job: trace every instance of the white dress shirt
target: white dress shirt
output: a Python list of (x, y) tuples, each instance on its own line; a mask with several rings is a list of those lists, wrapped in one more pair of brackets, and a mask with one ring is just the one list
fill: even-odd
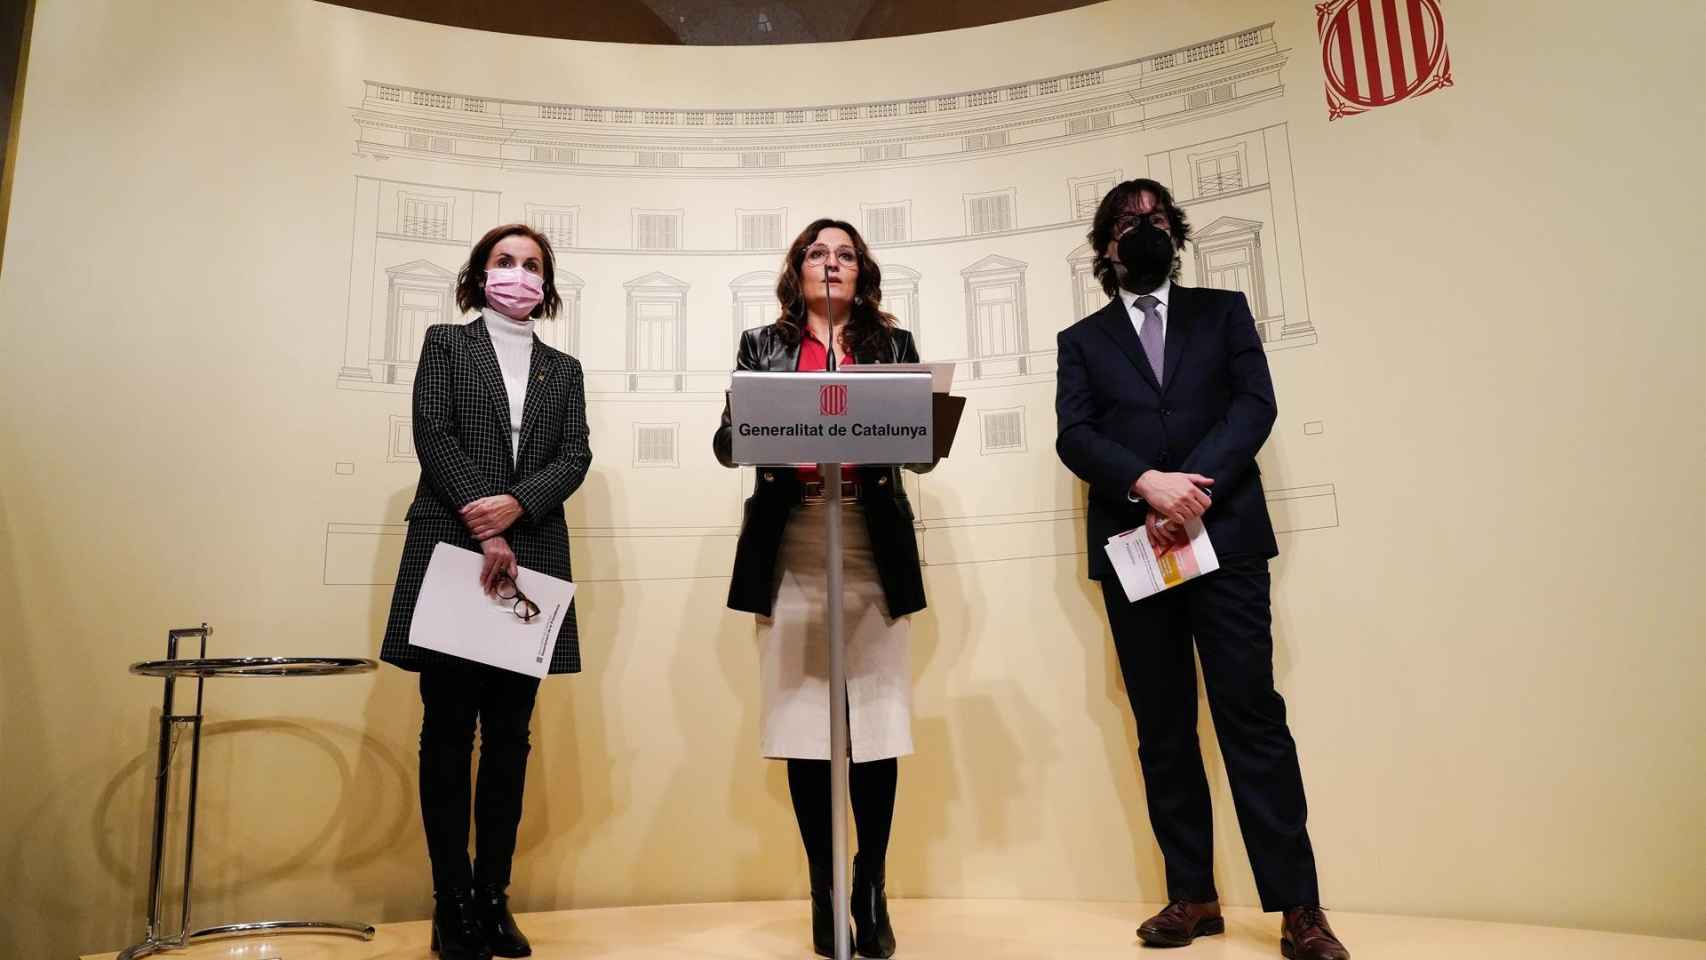
[(1139, 294), (1120, 288), (1119, 295), (1124, 303), (1135, 330), (1141, 335), (1141, 329), (1144, 319), (1143, 311), (1137, 306), (1137, 301), (1140, 296), (1152, 296), (1159, 301), (1155, 308), (1161, 318), (1163, 343), (1165, 342), (1169, 316), (1169, 301), (1171, 289), (1171, 279), (1163, 281), (1161, 286), (1147, 294)]

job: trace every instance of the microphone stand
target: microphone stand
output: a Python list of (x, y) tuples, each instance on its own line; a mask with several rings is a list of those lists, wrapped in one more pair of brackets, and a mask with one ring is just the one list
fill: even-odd
[(826, 370), (830, 372), (835, 372), (837, 367), (835, 356), (835, 326), (833, 314), (833, 303), (829, 286), (829, 266), (827, 260), (824, 265), (824, 282), (826, 317), (829, 325), (827, 351), (828, 360)]
[[(852, 960), (850, 903), (848, 893), (848, 824), (850, 744), (846, 673), (842, 540), (842, 462), (818, 464), (825, 491), (826, 586), (829, 653), (830, 707), (830, 791), (832, 842), (832, 888), (835, 960)], [(829, 331), (826, 355), (826, 372), (836, 371), (835, 352), (836, 342), (828, 264), (826, 260), (823, 279)]]

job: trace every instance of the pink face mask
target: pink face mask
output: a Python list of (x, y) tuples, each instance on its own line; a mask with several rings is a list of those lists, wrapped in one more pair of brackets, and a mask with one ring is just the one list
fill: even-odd
[(543, 298), (543, 277), (519, 267), (490, 269), (486, 271), (485, 296), (487, 303), (501, 314), (518, 321), (527, 319)]

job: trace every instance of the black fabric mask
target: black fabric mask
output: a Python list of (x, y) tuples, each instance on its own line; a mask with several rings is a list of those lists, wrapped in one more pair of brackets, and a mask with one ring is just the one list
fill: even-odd
[(1119, 239), (1117, 249), (1120, 262), (1125, 269), (1124, 287), (1134, 292), (1147, 293), (1159, 287), (1171, 274), (1175, 256), (1175, 249), (1170, 235), (1145, 219), (1129, 230)]

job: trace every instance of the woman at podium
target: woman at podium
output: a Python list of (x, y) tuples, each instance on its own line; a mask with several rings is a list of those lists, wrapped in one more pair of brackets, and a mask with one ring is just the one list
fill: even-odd
[[(530, 956), (531, 948), (508, 909), (507, 890), (521, 814), (530, 725), (539, 679), (408, 645), (412, 616), (432, 552), (440, 541), (482, 553), (481, 587), (511, 604), (511, 614), (526, 619), (540, 613), (514, 584), (518, 565), (563, 579), (572, 578), (564, 502), (581, 485), (591, 462), (582, 370), (576, 359), (542, 343), (533, 331), (536, 321), (560, 311), (551, 246), (544, 236), (521, 224), (495, 227), (476, 243), (458, 277), (455, 300), (463, 311), (480, 311), (470, 323), (433, 325), (426, 331), (413, 386), (412, 431), (422, 477), (407, 515), (408, 528), (381, 653), (382, 660), (418, 674), (422, 711), (419, 791), (436, 904), (430, 940), (443, 960)], [(548, 673), (576, 673), (580, 668), (576, 619), (572, 604), (559, 629)], [(477, 784), (471, 792), (469, 770), (476, 722), (482, 735)], [(469, 860), (470, 800), (474, 809), (475, 859)]]
[[(830, 786), (830, 705), (825, 554), (825, 483), (836, 481), (809, 467), (760, 469), (740, 532), (728, 601), (729, 608), (756, 614), (760, 646), (761, 750), (763, 757), (785, 760), (792, 802), (808, 862), (811, 886), (813, 943), (818, 954), (831, 957), (834, 947)], [(848, 466), (842, 475), (844, 604), (850, 749), (850, 792), (858, 843), (851, 894), (857, 952), (866, 957), (889, 958), (896, 948), (885, 899), (885, 862), (897, 788), (898, 758), (913, 752), (908, 648), (909, 615), (926, 607), (911, 508), (897, 466)], [(915, 363), (920, 359), (913, 337), (881, 309), (881, 272), (855, 227), (843, 221), (822, 218), (809, 225), (790, 245), (778, 283), (779, 313), (774, 323), (743, 331), (735, 362), (744, 371), (822, 371), (852, 364)], [(733, 468), (730, 413), (726, 407), (713, 446), (720, 463)]]

